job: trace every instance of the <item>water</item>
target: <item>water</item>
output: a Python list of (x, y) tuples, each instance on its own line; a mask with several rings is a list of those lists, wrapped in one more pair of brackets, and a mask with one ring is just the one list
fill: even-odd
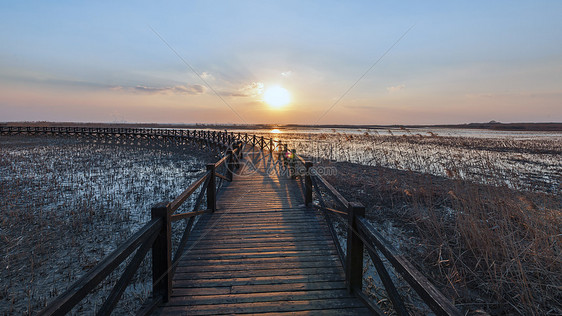
[[(216, 160), (215, 153), (181, 148), (154, 149), (128, 145), (113, 145), (89, 143), (69, 138), (0, 136), (0, 230), (0, 311), (12, 314), (36, 313), (50, 301), (134, 233), (150, 219), (150, 208), (156, 203), (172, 200), (205, 172), (205, 163)], [(136, 311), (139, 301), (151, 293), (149, 266), (143, 263), (139, 276), (133, 280), (124, 299), (120, 302), (118, 314)], [(74, 312), (78, 314), (101, 306), (102, 299), (119, 275), (112, 275), (101, 284), (102, 291), (88, 296)], [(175, 246), (178, 241), (182, 223), (178, 222), (173, 228)], [(189, 211), (194, 199), (185, 202), (180, 210)]]
[(512, 188), (523, 190), (534, 190), (559, 194), (562, 174), (562, 132), (502, 131), (441, 128), (384, 129), (318, 128), (275, 128), (277, 129), (231, 130), (235, 132), (254, 134), (279, 141), (297, 150), (300, 155), (313, 158), (348, 162), (399, 169), (473, 181), (495, 185), (506, 185)]

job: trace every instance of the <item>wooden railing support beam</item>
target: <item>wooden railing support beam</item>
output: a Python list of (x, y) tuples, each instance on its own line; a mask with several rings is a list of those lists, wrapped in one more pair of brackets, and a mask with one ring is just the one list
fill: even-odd
[(363, 265), (363, 242), (358, 234), (357, 225), (357, 217), (364, 217), (365, 213), (365, 208), (361, 203), (351, 202), (349, 205), (348, 216), (347, 239), (346, 270), (346, 284), (349, 292), (352, 293), (355, 291), (362, 292)]
[(313, 165), (314, 164), (310, 161), (306, 161), (305, 164), (305, 204), (306, 206), (310, 206), (312, 202), (312, 188), (311, 169)]
[(211, 163), (212, 164), (207, 164), (206, 168), (210, 172), (209, 176), (210, 178), (207, 189), (207, 209), (211, 210), (212, 212), (216, 211), (216, 175), (215, 164)]
[(232, 149), (228, 149), (227, 152), (227, 157), (226, 176), (230, 182), (231, 181), (233, 180), (233, 171), (235, 167), (233, 153)]
[(167, 203), (160, 203), (151, 208), (151, 215), (152, 219), (161, 218), (164, 222), (152, 246), (152, 265), (153, 287), (153, 297), (155, 298), (161, 296), (163, 302), (168, 302), (171, 296), (172, 284), (172, 276), (170, 272), (171, 264), (171, 226), (170, 215), (168, 211)]

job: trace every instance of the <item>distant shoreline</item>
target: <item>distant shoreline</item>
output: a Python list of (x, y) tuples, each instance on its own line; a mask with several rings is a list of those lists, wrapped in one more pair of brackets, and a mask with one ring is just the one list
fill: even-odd
[(154, 128), (191, 128), (228, 129), (264, 129), (283, 128), (287, 129), (306, 128), (332, 128), (337, 129), (341, 128), (354, 129), (388, 129), (411, 128), (433, 128), (437, 129), (444, 128), (467, 129), (478, 129), (504, 131), (562, 131), (562, 123), (501, 123), (497, 122), (479, 123), (453, 124), (421, 125), (378, 125), (362, 124), (358, 125), (342, 124), (311, 125), (299, 124), (203, 124), (201, 123), (193, 124), (171, 123), (173, 124), (161, 123), (113, 123), (93, 122), (89, 123), (83, 122), (60, 122), (34, 121), (32, 122), (0, 122), (0, 126), (56, 126), (79, 127), (131, 127)]

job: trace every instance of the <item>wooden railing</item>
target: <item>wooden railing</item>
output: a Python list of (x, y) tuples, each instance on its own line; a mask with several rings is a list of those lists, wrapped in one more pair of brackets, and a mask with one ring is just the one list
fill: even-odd
[(185, 140), (194, 141), (211, 145), (217, 145), (226, 150), (233, 143), (240, 142), (270, 153), (279, 152), (283, 150), (287, 151), (287, 144), (283, 145), (281, 141), (254, 135), (214, 130), (178, 129), (154, 128), (122, 128), (100, 127), (61, 127), (57, 126), (51, 127), (29, 126), (0, 126), (0, 135), (41, 135), (70, 136), (89, 137), (102, 140), (108, 139), (141, 140), (145, 139), (152, 140), (162, 140), (177, 143)]
[[(381, 258), (379, 252), (387, 259), (390, 264), (418, 294), (421, 298), (436, 315), (462, 315), (460, 311), (421, 273), (386, 240), (365, 217), (365, 208), (361, 203), (350, 202), (342, 195), (323, 177), (313, 167), (313, 163), (297, 155), (293, 152), (286, 156), (293, 157), (289, 163), (291, 169), (305, 179), (303, 185), (306, 206), (320, 210), (327, 223), (345, 273), (348, 290), (356, 294), (364, 300), (376, 314), (384, 315), (385, 314), (363, 291), (364, 251), (368, 254), (384, 286), (395, 311), (399, 315), (409, 315), (403, 300), (387, 270), (385, 263)], [(346, 251), (343, 250), (334, 226), (334, 219), (342, 221), (346, 229)], [(318, 203), (313, 203), (313, 192), (316, 199)], [(330, 198), (331, 204), (327, 205)]]
[[(197, 216), (216, 211), (216, 196), (224, 181), (232, 181), (234, 172), (239, 166), (244, 146), (250, 146), (263, 152), (276, 153), (280, 161), (279, 168), (287, 171), (289, 176), (303, 180), (304, 196), (306, 205), (321, 212), (327, 223), (345, 273), (348, 290), (362, 298), (376, 314), (384, 314), (363, 291), (363, 253), (367, 253), (376, 269), (397, 314), (409, 315), (405, 305), (380, 256), (379, 251), (437, 315), (462, 315), (457, 308), (423, 276), (420, 272), (380, 235), (371, 223), (365, 219), (365, 207), (359, 203), (347, 201), (313, 166), (312, 162), (306, 160), (280, 141), (260, 136), (228, 132), (203, 130), (138, 128), (41, 127), (12, 127), (0, 126), (0, 135), (35, 134), (70, 135), (101, 137), (118, 137), (162, 139), (173, 141), (182, 141), (186, 139), (226, 149), (225, 155), (216, 163), (207, 165), (207, 171), (171, 202), (158, 204), (151, 209), (151, 220), (125, 242), (41, 311), (40, 315), (62, 315), (68, 312), (75, 306), (94, 288), (134, 252), (135, 253), (97, 315), (110, 314), (149, 250), (152, 249), (152, 270), (153, 288), (152, 299), (143, 305), (138, 314), (143, 315), (148, 314), (157, 306), (170, 298), (172, 276), (176, 265), (182, 254)], [(171, 224), (180, 220), (186, 221), (186, 227), (172, 257)], [(343, 221), (346, 228), (346, 251), (343, 250), (334, 227), (334, 219)], [(182, 204), (198, 190), (200, 189), (191, 212), (176, 213)], [(206, 209), (200, 210), (204, 198), (206, 198)], [(318, 202), (313, 204), (313, 196)], [(328, 198), (333, 202), (328, 206)]]
[[(223, 181), (232, 181), (232, 172), (238, 168), (242, 152), (242, 142), (234, 141), (234, 137), (225, 133), (198, 131), (195, 135), (221, 147), (231, 141), (230, 145), (224, 156), (218, 162), (207, 165), (207, 171), (171, 202), (158, 203), (151, 210), (151, 220), (120, 246), (72, 285), (38, 314), (43, 315), (63, 315), (71, 311), (90, 292), (123, 262), (135, 252), (97, 314), (102, 315), (108, 315), (115, 307), (148, 252), (152, 248), (152, 298), (144, 304), (138, 314), (143, 315), (149, 314), (160, 304), (168, 301), (170, 297), (172, 277), (177, 263), (182, 255), (190, 233), (197, 217), (216, 210), (216, 200), (217, 192), (221, 189)], [(186, 221), (186, 227), (172, 257), (172, 224), (181, 220)], [(191, 212), (175, 213), (185, 201), (200, 189)], [(200, 210), (204, 197), (206, 197), (206, 206), (205, 210)], [(103, 131), (97, 130), (96, 133), (115, 133), (115, 131)], [(150, 130), (150, 135), (159, 135)], [(224, 175), (217, 171), (223, 170)], [(62, 133), (69, 133), (67, 129)]]

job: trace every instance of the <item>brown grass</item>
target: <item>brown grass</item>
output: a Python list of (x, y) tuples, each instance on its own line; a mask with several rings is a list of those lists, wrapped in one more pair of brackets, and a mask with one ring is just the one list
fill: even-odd
[(551, 315), (562, 315), (562, 273), (561, 247), (562, 237), (561, 201), (559, 196), (543, 193), (516, 191), (505, 187), (477, 184), (457, 179), (451, 172), (452, 179), (413, 172), (345, 163), (333, 163), (338, 169), (338, 175), (329, 179), (348, 199), (360, 201), (368, 207), (367, 216), (380, 224), (390, 222), (403, 228), (410, 237), (400, 239), (412, 241), (409, 245), (404, 245), (408, 256), (445, 294), (455, 300), (458, 305), (472, 311), (483, 309), (492, 314)]
[[(88, 143), (69, 138), (10, 136), (0, 138), (0, 314), (20, 315), (35, 314), (130, 236), (149, 219), (151, 206), (158, 202), (172, 199), (185, 189), (204, 169), (205, 162), (214, 161), (216, 152), (207, 152), (194, 148), (177, 147), (157, 148), (148, 148), (144, 146)], [(133, 314), (151, 293), (149, 260), (145, 260), (119, 304), (115, 314)], [(98, 309), (125, 266), (123, 265), (72, 311), (78, 314)]]

